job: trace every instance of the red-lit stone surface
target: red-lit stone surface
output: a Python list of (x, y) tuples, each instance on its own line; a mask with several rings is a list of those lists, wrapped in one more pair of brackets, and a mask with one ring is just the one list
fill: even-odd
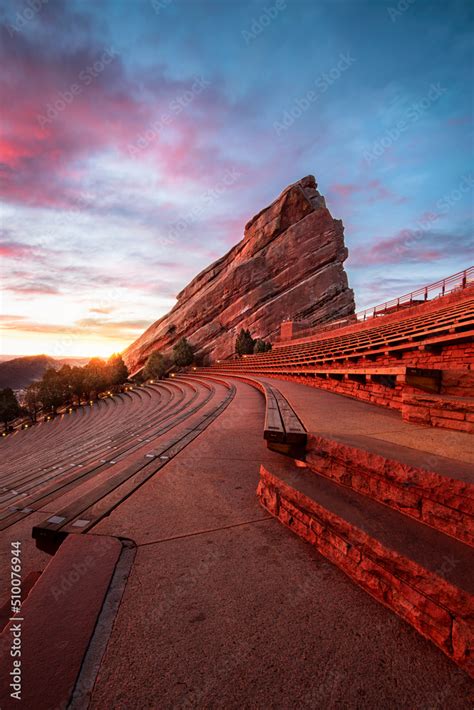
[(271, 471), (282, 457), (267, 450), (262, 435), (265, 401), (259, 393), (236, 379), (237, 395), (225, 412), (193, 443), (98, 526), (98, 534), (135, 535), (137, 554), (93, 692), (91, 710), (113, 708), (254, 708), (331, 707), (337, 703), (349, 707), (378, 708), (381, 697), (385, 707), (431, 707), (449, 698), (450, 710), (464, 710), (469, 690), (469, 678), (434, 646), (364, 592), (319, 553), (288, 532), (259, 506), (255, 493), (262, 460)]
[[(361, 448), (347, 445), (337, 441), (310, 434), (308, 442), (307, 462), (312, 470), (350, 488), (375, 499), (403, 513), (454, 537), (474, 547), (474, 485), (458, 479), (440, 475), (427, 469), (405, 464), (395, 459), (382, 456)], [(453, 467), (453, 476), (457, 473)]]
[[(474, 401), (474, 341), (472, 327), (474, 312), (474, 286), (468, 286), (441, 298), (375, 318), (342, 326), (325, 326), (304, 338), (275, 342), (272, 352), (212, 364), (212, 370), (262, 375), (332, 392), (380, 406), (404, 411), (409, 420), (447, 429), (472, 433), (472, 405)], [(414, 397), (427, 391), (440, 393), (428, 406), (415, 402)], [(283, 336), (288, 338), (295, 330), (296, 323), (290, 321), (280, 324)], [(410, 372), (408, 368), (435, 371), (430, 373)]]
[[(302, 343), (307, 343), (332, 338), (335, 334), (341, 336), (376, 330), (382, 325), (394, 325), (406, 319), (420, 315), (427, 316), (434, 314), (442, 307), (458, 304), (473, 298), (474, 285), (470, 284), (465, 289), (454, 292), (445, 296), (441, 299), (436, 299), (375, 318), (368, 318), (367, 320), (351, 323), (346, 326), (325, 330), (319, 333), (316, 329), (314, 333), (301, 338), (293, 338), (291, 342), (276, 342), (274, 346), (275, 350)], [(474, 351), (474, 343), (462, 343), (447, 347), (453, 349), (449, 357), (450, 361), (454, 361), (461, 365), (466, 363), (466, 356), (471, 354), (470, 365)], [(427, 358), (431, 362), (443, 362), (443, 352), (413, 351), (414, 362), (418, 358), (424, 362)]]
[[(433, 434), (425, 429), (412, 427), (394, 417), (393, 413), (385, 414), (367, 405), (360, 405), (329, 395), (289, 384), (283, 387), (284, 393), (309, 430), (306, 460), (312, 470), (389, 506), (470, 545), (474, 545), (474, 466), (470, 465), (470, 441), (464, 437), (443, 432), (437, 435), (437, 453), (433, 447)], [(233, 378), (245, 381), (260, 389), (262, 380), (275, 383), (273, 379), (233, 374)], [(401, 446), (392, 446), (393, 437)], [(324, 436), (314, 433), (322, 429)], [(326, 411), (333, 412), (328, 420)]]
[(118, 540), (107, 537), (90, 536), (68, 537), (32, 589), (21, 609), (22, 627), (22, 679), (21, 702), (11, 698), (10, 675), (13, 660), (10, 656), (11, 628), (16, 621), (9, 622), (0, 636), (1, 675), (0, 680), (0, 707), (4, 710), (21, 707), (37, 710), (49, 710), (66, 707), (72, 692), (91, 638), (121, 550), (121, 544)]
[[(469, 678), (434, 646), (356, 586), (317, 551), (290, 534), (260, 506), (255, 495), (261, 462), (271, 470), (283, 458), (267, 449), (263, 440), (264, 397), (244, 382), (228, 379), (238, 387), (234, 401), (201, 435), (95, 526), (93, 536), (133, 537), (138, 547), (94, 686), (90, 709), (178, 707), (330, 707), (336, 700), (350, 707), (377, 707), (381, 697), (387, 707), (431, 707), (449, 697), (450, 710), (465, 710)], [(65, 426), (60, 455), (66, 453), (74, 431), (91, 435), (113, 435), (132, 418), (134, 425), (149, 423), (156, 413), (171, 406), (171, 391), (188, 393), (180, 405), (190, 407), (191, 377), (187, 386), (178, 378), (130, 393), (125, 408), (111, 401), (73, 417), (56, 421), (53, 429), (38, 426), (30, 462), (41, 460), (43, 434), (50, 434), (58, 443)], [(83, 621), (82, 604), (91, 605), (102, 576), (88, 574), (85, 593), (72, 594), (64, 612), (57, 615), (62, 629), (84, 638), (89, 627)], [(350, 405), (348, 414), (351, 421), (361, 420), (359, 408), (373, 414), (373, 431), (388, 430), (397, 420), (395, 413), (301, 387), (311, 398), (306, 405), (314, 415), (315, 401), (325, 397)], [(17, 522), (3, 534), (3, 560), (8, 564), (8, 543), (21, 532), (25, 555), (25, 572), (43, 568), (26, 539), (27, 528), (54, 511), (50, 508)], [(62, 681), (73, 676), (68, 663), (76, 664), (77, 651), (75, 644), (61, 647), (61, 662), (44, 672)], [(40, 626), (44, 638), (31, 647), (48, 649), (57, 628)], [(453, 631), (453, 642), (462, 649), (467, 630), (459, 623)], [(59, 696), (50, 707), (59, 708), (64, 696), (64, 686), (55, 684)], [(35, 657), (27, 659), (34, 671), (41, 670)], [(25, 604), (25, 611), (35, 598), (36, 585)], [(65, 494), (69, 502), (79, 493), (73, 489)], [(50, 587), (45, 571), (38, 583)], [(335, 413), (341, 424), (347, 423), (339, 409)], [(401, 422), (402, 426), (420, 432), (419, 427)], [(26, 441), (28, 432), (22, 432), (17, 441)], [(86, 454), (101, 457), (100, 448)], [(45, 688), (45, 697), (49, 703), (51, 688)], [(320, 423), (330, 419), (322, 411)], [(462, 435), (439, 431), (440, 436)], [(60, 561), (64, 545), (53, 563)], [(22, 462), (29, 471), (29, 459)]]
[[(393, 519), (395, 514), (387, 512), (385, 517), (392, 518), (384, 528), (383, 511), (376, 511), (375, 522), (362, 515), (353, 515), (354, 496), (338, 507), (346, 512), (344, 518), (330, 509), (332, 492), (325, 496), (314, 486), (314, 496), (307, 495), (299, 489), (311, 490), (311, 480), (304, 487), (299, 478), (301, 472), (289, 472), (288, 465), (284, 467), (277, 466), (278, 475), (274, 475), (262, 465), (260, 472), (260, 480), (257, 493), (262, 506), (341, 569), (373, 596), (411, 624), (424, 636), (432, 641), (474, 678), (474, 670), (472, 666), (474, 607), (472, 568), (469, 564), (470, 557), (453, 540), (453, 569), (442, 567), (442, 554), (440, 549), (438, 574), (408, 558), (395, 547), (406, 544), (402, 522)], [(460, 586), (447, 581), (456, 565), (463, 565), (469, 580), (460, 575)], [(423, 549), (424, 539), (420, 529), (421, 549), (415, 551), (419, 557), (433, 557), (433, 550), (428, 552)], [(366, 533), (361, 525), (361, 519), (372, 532), (376, 530), (376, 537)], [(388, 536), (396, 546), (390, 547), (383, 543)], [(325, 501), (329, 500), (328, 507), (319, 503), (320, 498)], [(356, 518), (358, 525), (348, 522), (352, 518)]]
[(355, 312), (353, 294), (348, 285), (343, 263), (347, 256), (341, 221), (333, 219), (317, 190), (314, 177), (308, 176), (285, 190), (272, 204), (257, 215), (246, 225), (244, 238), (224, 256), (200, 273), (178, 296), (178, 302), (170, 312), (154, 324), (124, 352), (124, 358), (132, 372), (141, 367), (153, 349), (169, 349), (182, 336), (188, 337), (200, 355), (212, 354), (213, 359), (227, 357), (233, 352), (237, 332), (242, 327), (250, 329), (254, 337), (268, 338), (279, 332), (282, 318), (304, 316), (312, 323), (329, 320)]
[(408, 421), (470, 433), (474, 433), (474, 397), (447, 395), (440, 396), (412, 393), (404, 395), (401, 409), (403, 418)]

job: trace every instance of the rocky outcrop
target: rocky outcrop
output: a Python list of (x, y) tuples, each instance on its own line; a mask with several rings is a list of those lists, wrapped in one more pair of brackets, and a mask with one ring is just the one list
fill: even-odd
[(286, 319), (303, 318), (312, 326), (354, 313), (353, 291), (349, 288), (343, 264), (348, 254), (344, 242), (342, 221), (333, 219), (317, 189), (314, 176), (308, 176), (286, 188), (276, 200), (247, 223), (243, 239), (224, 256), (205, 269), (178, 295), (176, 304), (170, 312), (148, 328), (124, 353), (124, 358), (131, 372), (137, 372), (154, 349), (167, 352), (180, 337), (186, 336), (194, 346), (197, 354), (205, 362), (228, 357), (233, 353), (236, 335), (240, 327), (249, 328), (253, 336), (271, 340), (279, 331), (281, 322)]

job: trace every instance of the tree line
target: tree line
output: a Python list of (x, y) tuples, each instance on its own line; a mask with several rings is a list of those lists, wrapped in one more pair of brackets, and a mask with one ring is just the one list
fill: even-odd
[[(58, 369), (50, 368), (45, 371), (41, 379), (30, 384), (26, 389), (23, 406), (20, 405), (14, 391), (10, 388), (0, 389), (0, 418), (7, 433), (10, 422), (21, 416), (29, 416), (32, 423), (36, 422), (40, 412), (54, 416), (59, 408), (79, 405), (83, 402), (94, 401), (104, 392), (118, 392), (129, 379), (129, 372), (120, 354), (113, 354), (107, 361), (100, 358), (93, 358), (84, 367), (64, 365)], [(151, 379), (163, 378), (173, 367), (186, 367), (194, 362), (194, 349), (184, 336), (175, 344), (171, 357), (167, 357), (156, 351), (150, 355), (143, 370), (131, 379), (138, 383)]]
[(174, 345), (171, 358), (157, 351), (153, 351), (148, 358), (142, 371), (134, 377), (137, 381), (142, 382), (152, 379), (160, 379), (166, 376), (169, 371), (175, 367), (186, 367), (193, 364), (195, 357), (193, 347), (184, 336)]
[(129, 375), (128, 370), (120, 354), (114, 354), (106, 361), (100, 358), (93, 358), (83, 367), (78, 366), (62, 365), (59, 369), (49, 368), (45, 371), (41, 379), (30, 384), (26, 390), (23, 408), (19, 403), (15, 394), (11, 388), (0, 390), (0, 416), (6, 431), (11, 420), (23, 415), (28, 415), (34, 424), (40, 411), (54, 415), (59, 407), (64, 406), (78, 405), (83, 402), (97, 399), (101, 393), (107, 390), (115, 391), (128, 381)]
[(242, 328), (236, 338), (235, 349), (236, 354), (240, 356), (247, 354), (255, 354), (267, 352), (272, 349), (271, 343), (260, 338), (254, 339), (251, 335), (250, 330)]
[[(26, 390), (23, 407), (20, 405), (15, 394), (11, 388), (0, 389), (0, 419), (3, 423), (6, 431), (10, 422), (19, 417), (27, 415), (34, 424), (40, 412), (55, 415), (59, 407), (79, 405), (84, 401), (96, 400), (102, 392), (117, 392), (129, 379), (129, 372), (120, 354), (114, 354), (107, 360), (92, 358), (84, 367), (63, 365), (58, 369), (50, 368), (45, 371), (41, 379), (30, 384)], [(153, 351), (148, 358), (142, 371), (134, 376), (133, 380), (138, 383), (153, 379), (160, 379), (166, 376), (171, 369), (191, 366), (195, 362), (194, 348), (184, 336), (174, 346), (171, 356), (167, 356), (158, 351)], [(247, 354), (268, 352), (272, 348), (271, 343), (258, 338), (254, 339), (248, 329), (241, 329), (236, 339), (235, 352), (240, 356)]]

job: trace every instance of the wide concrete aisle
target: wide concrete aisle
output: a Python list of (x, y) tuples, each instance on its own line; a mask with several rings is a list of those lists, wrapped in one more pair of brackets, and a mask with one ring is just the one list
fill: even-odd
[(474, 437), (467, 433), (409, 423), (403, 420), (399, 412), (299, 383), (260, 376), (251, 377), (267, 382), (279, 389), (298, 414), (308, 432), (340, 441), (391, 458), (469, 482), (474, 483)]
[(466, 675), (408, 626), (353, 585), (346, 576), (258, 507), (255, 493), (260, 462), (276, 457), (263, 446), (262, 433), (264, 407), (262, 395), (247, 385), (238, 382), (236, 397), (221, 417), (180, 455), (94, 529), (94, 533), (124, 535), (135, 540), (138, 549), (94, 688), (91, 707), (98, 710), (108, 706), (116, 710), (182, 708), (421, 708), (466, 708), (470, 682)]

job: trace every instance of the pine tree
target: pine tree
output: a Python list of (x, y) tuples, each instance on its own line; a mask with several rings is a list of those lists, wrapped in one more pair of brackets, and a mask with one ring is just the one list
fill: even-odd
[(170, 366), (168, 359), (163, 356), (159, 351), (153, 351), (148, 358), (143, 371), (143, 380), (152, 379), (161, 379), (167, 372)]
[(26, 409), (29, 415), (32, 422), (36, 422), (38, 413), (41, 407), (40, 392), (40, 381), (35, 381), (28, 386), (26, 392), (25, 399), (25, 403)]
[(194, 360), (194, 353), (192, 345), (191, 345), (184, 336), (178, 342), (173, 348), (173, 361), (177, 367), (184, 367), (188, 366), (192, 364)]
[(249, 330), (246, 330), (242, 328), (239, 333), (236, 340), (235, 350), (237, 354), (241, 356), (245, 354), (249, 354), (253, 353), (254, 349), (255, 342), (252, 337)]
[(114, 354), (107, 360), (108, 377), (109, 385), (111, 386), (124, 384), (128, 380), (129, 374), (128, 369), (123, 360), (121, 354)]
[(20, 415), (22, 411), (15, 394), (11, 388), (7, 388), (0, 390), (0, 420), (4, 423), (5, 431), (7, 431), (9, 422), (13, 420)]

